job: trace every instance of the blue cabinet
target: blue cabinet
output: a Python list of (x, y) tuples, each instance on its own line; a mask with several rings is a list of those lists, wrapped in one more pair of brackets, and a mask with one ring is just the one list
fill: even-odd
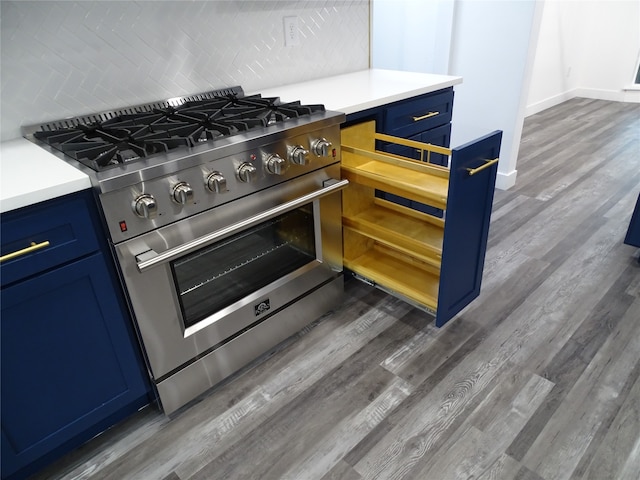
[(640, 196), (639, 194), (628, 228), (627, 233), (625, 237), (624, 243), (635, 246), (640, 248)]
[(502, 132), (497, 131), (452, 150), (444, 227), (442, 257), (439, 285), (436, 326), (442, 326), (478, 296), (480, 292), (497, 171), (497, 161), (500, 151)]
[[(374, 121), (359, 121), (342, 129), (342, 176), (350, 181), (349, 187), (343, 191), (343, 224), (344, 266), (355, 276), (433, 314), (438, 326), (442, 326), (479, 295), (484, 263), (502, 133), (497, 131), (453, 150), (416, 141), (415, 136), (407, 139), (380, 133)], [(446, 155), (450, 163), (424, 162), (424, 158), (434, 154)]]
[(418, 135), (451, 122), (454, 93), (452, 87), (431, 93), (418, 96), (391, 104), (385, 107), (382, 116), (382, 123), (379, 127), (381, 132), (397, 137), (408, 138)]
[(149, 386), (137, 344), (105, 242), (101, 242), (100, 227), (90, 192), (82, 192), (2, 215), (2, 229), (1, 352), (2, 478), (24, 478), (149, 403)]

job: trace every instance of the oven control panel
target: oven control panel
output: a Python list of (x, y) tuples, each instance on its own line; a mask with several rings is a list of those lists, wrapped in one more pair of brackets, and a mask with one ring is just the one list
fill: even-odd
[(281, 183), (293, 180), (297, 177), (340, 161), (340, 129), (338, 124), (321, 129), (290, 136), (216, 158), (214, 149), (209, 157), (204, 155), (198, 165), (101, 195), (100, 199), (113, 242), (117, 243), (184, 218), (191, 216), (247, 196), (267, 188), (276, 188)]

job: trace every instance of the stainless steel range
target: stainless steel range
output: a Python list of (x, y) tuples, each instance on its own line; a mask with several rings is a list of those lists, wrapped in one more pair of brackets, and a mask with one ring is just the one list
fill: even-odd
[(244, 95), (240, 86), (196, 95), (25, 128), (24, 135), (87, 173), (91, 177), (103, 214), (152, 376), (164, 410), (168, 415), (340, 303), (342, 296), (341, 190), (348, 182), (340, 180), (340, 127), (344, 114), (325, 111), (324, 106), (282, 102), (278, 99)]

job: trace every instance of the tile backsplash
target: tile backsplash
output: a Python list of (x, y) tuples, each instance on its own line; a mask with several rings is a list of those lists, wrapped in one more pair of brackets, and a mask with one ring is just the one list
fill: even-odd
[[(0, 1), (0, 71), (1, 85), (0, 122), (1, 140), (20, 137), (20, 127), (68, 117), (103, 111), (236, 85), (251, 91), (364, 69), (369, 67), (369, 0), (316, 0), (286, 1), (282, 0), (136, 1)], [(299, 46), (285, 46), (284, 17), (293, 17), (298, 20)]]

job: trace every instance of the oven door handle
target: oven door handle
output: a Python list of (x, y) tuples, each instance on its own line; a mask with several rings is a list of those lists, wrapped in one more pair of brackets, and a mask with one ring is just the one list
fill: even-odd
[(317, 199), (339, 191), (347, 187), (349, 183), (347, 179), (341, 180), (330, 179), (326, 181), (324, 187), (246, 219), (213, 232), (183, 244), (160, 253), (150, 250), (136, 256), (137, 267), (140, 272), (175, 259), (246, 229), (271, 219), (277, 216), (300, 207)]

